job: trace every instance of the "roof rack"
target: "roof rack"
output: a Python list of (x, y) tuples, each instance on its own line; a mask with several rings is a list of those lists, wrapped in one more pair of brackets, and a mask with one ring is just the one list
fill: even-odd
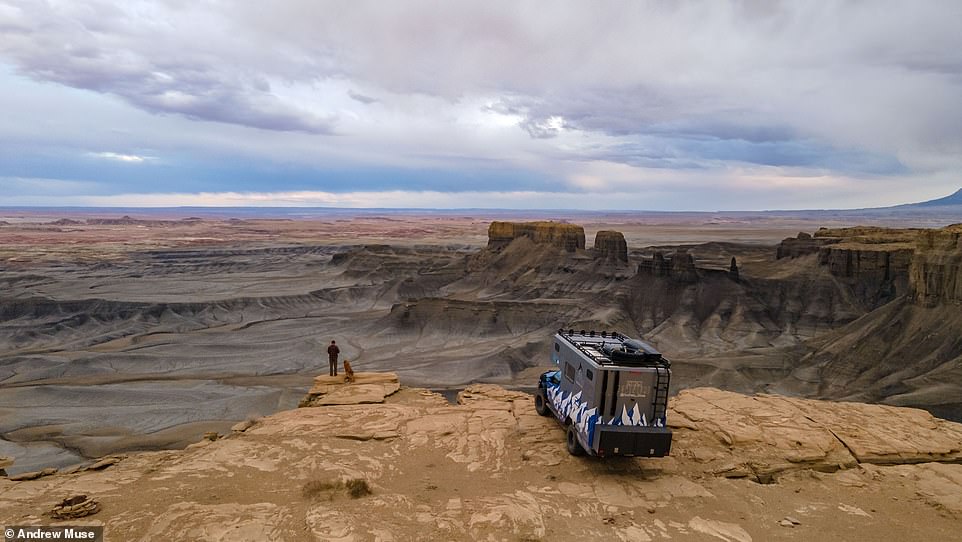
[(632, 339), (617, 332), (576, 330), (570, 329), (566, 330), (562, 328), (557, 331), (559, 335), (591, 360), (600, 365), (611, 366), (625, 366), (632, 367), (659, 366), (670, 367), (670, 362), (661, 355), (654, 347), (647, 343), (636, 339)]

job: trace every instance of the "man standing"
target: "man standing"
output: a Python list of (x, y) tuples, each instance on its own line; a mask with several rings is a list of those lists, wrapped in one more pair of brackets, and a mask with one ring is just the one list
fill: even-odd
[(334, 340), (332, 340), (327, 350), (329, 355), (330, 372), (330, 376), (337, 376), (337, 366), (338, 356), (340, 351), (336, 344)]

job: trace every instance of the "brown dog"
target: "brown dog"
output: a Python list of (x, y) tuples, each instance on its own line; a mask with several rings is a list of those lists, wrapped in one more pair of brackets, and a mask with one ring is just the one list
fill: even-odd
[(343, 363), (345, 376), (344, 379), (345, 383), (353, 383), (355, 380), (354, 372), (352, 368), (348, 359), (344, 359)]

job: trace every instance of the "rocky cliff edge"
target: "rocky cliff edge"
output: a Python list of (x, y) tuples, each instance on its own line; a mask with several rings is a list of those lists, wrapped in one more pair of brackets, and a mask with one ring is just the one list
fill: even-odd
[[(82, 493), (100, 512), (71, 522), (102, 524), (108, 540), (321, 540), (325, 541), (480, 540), (676, 540), (737, 541), (838, 539), (859, 540), (954, 539), (962, 526), (962, 425), (940, 420), (920, 410), (850, 403), (833, 403), (765, 395), (751, 397), (707, 388), (685, 390), (672, 400), (669, 420), (675, 433), (671, 458), (602, 460), (569, 456), (564, 450), (563, 431), (552, 419), (536, 415), (530, 395), (479, 384), (462, 391), (455, 406), (430, 391), (394, 387), (395, 378), (364, 375), (365, 401), (381, 392), (381, 403), (332, 405), (288, 411), (237, 426), (231, 435), (194, 444), (186, 450), (134, 453), (97, 469), (16, 482), (0, 478), (0, 524), (56, 524), (46, 513), (63, 500)], [(314, 397), (349, 402), (351, 385), (324, 381), (315, 386)]]

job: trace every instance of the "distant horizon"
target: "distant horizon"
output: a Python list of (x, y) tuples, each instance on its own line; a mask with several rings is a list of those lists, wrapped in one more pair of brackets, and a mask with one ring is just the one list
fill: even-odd
[[(655, 214), (727, 214), (780, 213), (796, 214), (803, 213), (878, 212), (891, 211), (919, 206), (915, 210), (925, 214), (936, 213), (941, 209), (949, 208), (962, 210), (962, 188), (951, 194), (932, 200), (904, 203), (883, 207), (786, 209), (723, 209), (709, 210), (687, 209), (666, 210), (650, 209), (599, 209), (577, 208), (463, 207), (454, 208), (440, 207), (348, 207), (326, 206), (270, 205), (226, 205), (124, 206), (36, 205), (9, 206), (0, 204), (0, 211), (52, 211), (109, 212), (120, 213), (124, 211), (139, 212), (187, 211), (194, 210), (222, 214), (231, 212), (266, 213), (273, 211), (288, 213), (307, 211), (348, 214), (362, 212), (385, 212), (408, 213), (421, 212), (443, 214), (453, 214), (471, 212), (510, 213), (571, 213), (604, 214), (642, 213)], [(925, 207), (926, 204), (959, 195), (960, 203), (953, 202), (947, 205)]]

